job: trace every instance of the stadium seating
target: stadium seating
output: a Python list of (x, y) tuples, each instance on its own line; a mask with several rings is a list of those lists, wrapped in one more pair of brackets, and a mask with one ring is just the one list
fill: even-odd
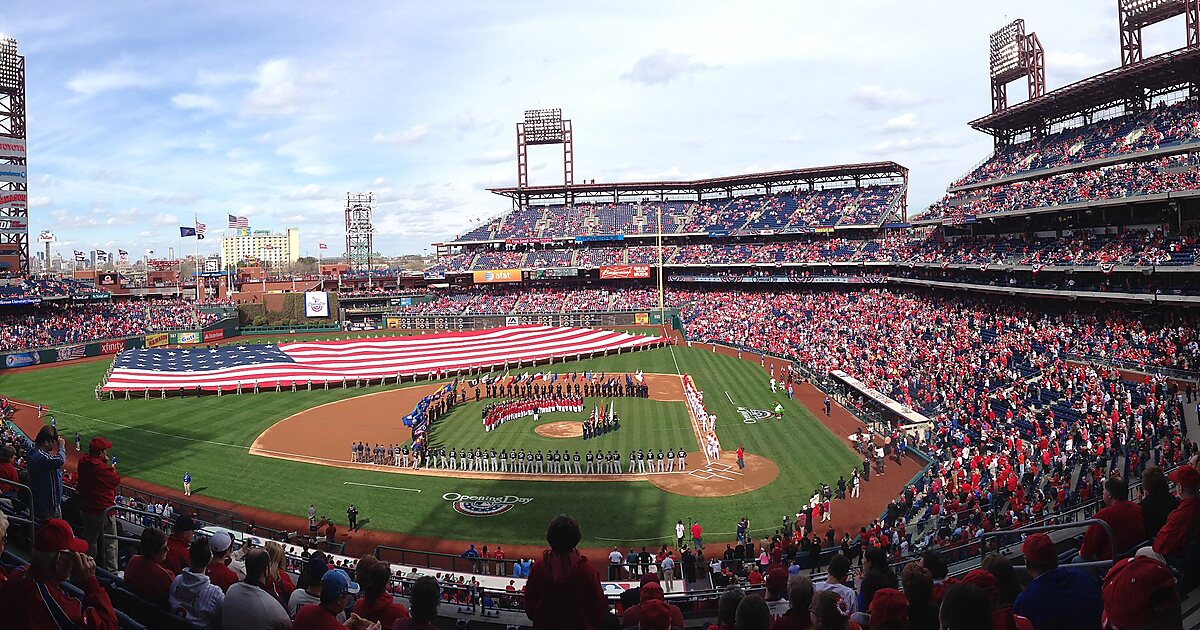
[(0, 350), (6, 351), (21, 350), (133, 336), (164, 330), (194, 330), (216, 322), (222, 316), (199, 311), (194, 302), (181, 300), (107, 302), (78, 305), (45, 305), (31, 313), (0, 315)]
[(1055, 174), (1044, 178), (1003, 183), (977, 189), (963, 190), (949, 193), (916, 219), (958, 220), (1003, 212), (1032, 209), (1067, 204), (1129, 198), (1172, 191), (1193, 189), (1200, 185), (1200, 172), (1192, 156), (1177, 155), (1133, 162), (1125, 162), (1092, 169)]
[(1011, 146), (999, 152), (952, 185), (957, 187), (1074, 164), (1081, 164), (1098, 159), (1137, 154), (1138, 152), (1170, 146), (1193, 143), (1200, 140), (1200, 112), (1194, 103), (1185, 101), (1167, 106), (1161, 106), (1141, 114), (1102, 121), (1081, 127), (1064, 130), (1040, 140)]
[(801, 232), (818, 228), (878, 225), (887, 211), (892, 208), (903, 188), (895, 185), (788, 192), (771, 195), (755, 195), (692, 203), (676, 201), (637, 204), (632, 202), (539, 206), (531, 206), (513, 211), (484, 226), (477, 227), (457, 238), (454, 242), (530, 238), (558, 238), (595, 235), (650, 235), (658, 233), (658, 216), (661, 209), (664, 235), (718, 232), (735, 235), (785, 232)]

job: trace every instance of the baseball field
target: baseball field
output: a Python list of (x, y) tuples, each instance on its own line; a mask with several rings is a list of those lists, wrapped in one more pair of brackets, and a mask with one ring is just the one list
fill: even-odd
[[(342, 467), (251, 454), (251, 447), (269, 428), (318, 406), (399, 389), (428, 386), (427, 382), (379, 387), (158, 399), (95, 401), (94, 389), (111, 363), (106, 360), (0, 374), (0, 391), (11, 398), (46, 405), (65, 437), (103, 435), (111, 440), (121, 474), (177, 490), (186, 469), (196, 494), (289, 515), (302, 516), (310, 503), (339, 523), (344, 523), (346, 506), (353, 501), (374, 530), (492, 544), (541, 545), (546, 521), (562, 511), (576, 516), (583, 525), (584, 546), (601, 547), (616, 544), (654, 544), (672, 539), (675, 520), (699, 519), (711, 535), (728, 539), (738, 518), (748, 515), (757, 531), (772, 530), (785, 512), (794, 511), (822, 481), (831, 484), (861, 461), (839, 435), (835, 435), (801, 404), (770, 390), (768, 373), (758, 363), (697, 348), (670, 347), (539, 367), (529, 371), (633, 373), (665, 375), (689, 374), (705, 395), (705, 404), (718, 418), (716, 432), (726, 452), (744, 445), (752, 468), (766, 460), (778, 467), (778, 476), (759, 489), (714, 498), (664, 490), (648, 480), (557, 481), (547, 480), (460, 478)], [(525, 418), (485, 434), (480, 423), (481, 402), (466, 404), (436, 423), (433, 437), (446, 445), (583, 450), (590, 448), (618, 449), (627, 461), (629, 448), (685, 448), (692, 468), (703, 463), (684, 402), (616, 398), (622, 429), (591, 444), (577, 437), (553, 438)], [(454, 508), (455, 497), (506, 497), (513, 507), (490, 517), (469, 516)], [(383, 406), (375, 422), (396, 423), (396, 443), (408, 438), (399, 421), (409, 409)], [(580, 421), (584, 414), (555, 413), (541, 418), (540, 424)], [(340, 434), (333, 425), (364, 420), (349, 414), (329, 420), (328, 435)], [(778, 401), (783, 407), (783, 421), (762, 418)], [(349, 442), (338, 438), (334, 447), (349, 459)], [(302, 442), (332, 441), (319, 433), (302, 437)], [(588, 398), (587, 407), (604, 401)]]

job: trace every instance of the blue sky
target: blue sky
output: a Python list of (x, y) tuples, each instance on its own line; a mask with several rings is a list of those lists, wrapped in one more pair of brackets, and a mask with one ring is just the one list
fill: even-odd
[[(910, 208), (915, 211), (940, 197), (945, 186), (988, 155), (992, 141), (965, 124), (988, 110), (987, 35), (1019, 16), (1046, 46), (1050, 90), (1119, 64), (1115, 3), (1110, 0), (1063, 3), (1025, 1), (725, 2), (282, 2), (68, 2), (9, 0), (0, 16), (0, 32), (18, 38), (27, 66), (31, 233), (54, 229), (57, 249), (157, 250), (180, 245), (177, 228), (198, 215), (212, 232), (199, 251), (216, 252), (227, 214), (247, 215), (254, 229), (300, 228), (303, 252), (316, 256), (318, 241), (342, 251), (342, 205), (346, 191), (376, 192), (377, 249), (387, 254), (418, 253), (509, 207), (485, 188), (515, 184), (514, 126), (526, 108), (561, 107), (575, 128), (576, 180), (681, 179), (861, 161), (894, 160), (911, 168)], [(553, 146), (531, 149), (531, 184), (561, 182), (560, 155)], [(1178, 18), (1146, 32), (1147, 55), (1183, 45), (1183, 24)], [(1009, 98), (1026, 88), (1014, 82)]]

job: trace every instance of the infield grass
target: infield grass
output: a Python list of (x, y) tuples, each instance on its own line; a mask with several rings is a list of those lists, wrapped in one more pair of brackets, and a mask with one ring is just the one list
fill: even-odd
[[(705, 394), (705, 402), (718, 417), (717, 432), (725, 450), (743, 444), (748, 452), (772, 458), (780, 467), (780, 477), (768, 486), (744, 495), (718, 498), (684, 497), (659, 490), (647, 482), (557, 482), (451, 479), (336, 468), (249, 455), (248, 447), (263, 430), (287, 416), (316, 405), (381, 390), (374, 388), (177, 399), (95, 401), (93, 390), (110, 364), (106, 361), (62, 365), (51, 369), (0, 372), (0, 394), (47, 405), (68, 441), (77, 430), (85, 441), (100, 433), (112, 440), (121, 474), (179, 489), (184, 470), (191, 472), (193, 490), (204, 495), (300, 516), (313, 501), (321, 512), (344, 524), (345, 505), (353, 501), (376, 529), (494, 544), (544, 544), (545, 525), (553, 515), (566, 511), (581, 520), (585, 546), (648, 545), (670, 540), (676, 519), (700, 518), (707, 535), (730, 539), (737, 519), (748, 515), (757, 531), (773, 529), (781, 515), (798, 507), (821, 481), (832, 483), (860, 460), (799, 404), (769, 390), (767, 373), (754, 363), (698, 349), (665, 348), (539, 367), (534, 370), (668, 373), (689, 372)], [(666, 443), (681, 439), (690, 452), (697, 448), (682, 404), (616, 399), (625, 427), (611, 437), (624, 456), (656, 426), (667, 434)], [(445, 493), (492, 496), (511, 495), (533, 499), (501, 515), (483, 520), (458, 514), (443, 497)], [(538, 440), (584, 445), (583, 440), (555, 440), (532, 435), (530, 426), (506, 426), (490, 435), (498, 445), (523, 441), (537, 449)], [(469, 405), (455, 412), (461, 415), (461, 437), (441, 436), (456, 441), (482, 436), (478, 410)], [(771, 409), (777, 399), (785, 408), (784, 421), (745, 423), (736, 409)], [(346, 482), (404, 487), (418, 492), (350, 485)]]

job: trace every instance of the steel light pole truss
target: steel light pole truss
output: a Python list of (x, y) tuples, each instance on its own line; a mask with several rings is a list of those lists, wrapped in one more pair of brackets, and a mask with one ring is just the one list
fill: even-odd
[(17, 272), (28, 275), (30, 269), (27, 169), (26, 141), (26, 95), (25, 58), (19, 54), (16, 40), (0, 35), (0, 254), (17, 258)]
[(563, 184), (568, 190), (573, 184), (573, 161), (574, 157), (572, 125), (570, 120), (563, 119), (561, 109), (546, 109), (528, 110), (524, 112), (524, 121), (516, 124), (517, 146), (518, 188), (525, 188), (529, 187), (528, 166), (528, 146), (535, 145), (561, 144), (563, 148)]
[(372, 219), (374, 204), (373, 193), (346, 193), (345, 216), (346, 252), (353, 270), (371, 270), (371, 255), (374, 250), (373, 243), (374, 229)]
[(1186, 48), (1200, 47), (1200, 0), (1118, 0), (1118, 20), (1122, 66), (1126, 66), (1143, 61), (1142, 30), (1146, 27), (1170, 19), (1179, 15), (1185, 15)]

